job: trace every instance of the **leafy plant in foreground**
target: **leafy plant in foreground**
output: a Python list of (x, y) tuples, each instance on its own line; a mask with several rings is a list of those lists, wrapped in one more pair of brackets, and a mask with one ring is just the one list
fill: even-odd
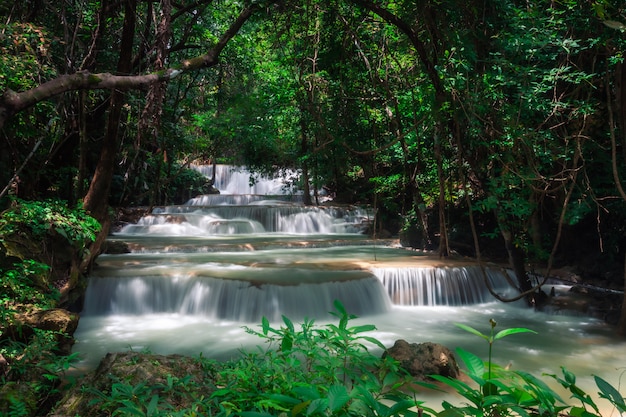
[[(316, 325), (313, 320), (306, 320), (298, 326), (285, 316), (280, 327), (271, 324), (267, 319), (263, 319), (259, 330), (246, 328), (247, 332), (267, 341), (267, 347), (258, 346), (254, 351), (242, 353), (240, 358), (221, 363), (200, 357), (199, 362), (204, 377), (196, 380), (190, 376), (179, 378), (168, 375), (164, 382), (150, 383), (143, 381), (134, 384), (122, 377), (114, 377), (109, 388), (102, 392), (92, 388), (84, 388), (96, 396), (89, 405), (98, 409), (87, 415), (127, 415), (159, 417), (211, 415), (219, 416), (265, 417), (274, 416), (436, 416), (440, 417), (481, 416), (490, 417), (521, 416), (526, 417), (549, 416), (600, 417), (600, 411), (589, 395), (575, 385), (575, 376), (563, 368), (563, 378), (548, 374), (566, 388), (583, 404), (576, 407), (568, 405), (543, 381), (527, 372), (507, 370), (491, 362), (493, 342), (511, 334), (534, 332), (524, 328), (514, 328), (495, 331), (496, 321), (492, 321), (489, 335), (462, 324), (457, 326), (487, 341), (489, 345), (489, 362), (484, 362), (474, 354), (457, 348), (458, 357), (465, 363), (470, 383), (437, 375), (430, 376), (435, 380), (453, 389), (469, 402), (459, 406), (444, 402), (442, 411), (437, 411), (415, 400), (407, 389), (407, 378), (392, 358), (383, 359), (370, 353), (368, 345), (384, 348), (381, 342), (365, 334), (375, 328), (371, 325), (349, 326), (354, 316), (348, 314), (340, 303), (335, 302), (337, 324)], [(620, 411), (626, 410), (626, 404), (619, 391), (599, 377), (594, 377), (602, 398), (606, 399)], [(438, 389), (434, 384), (422, 383), (420, 385)]]
[(350, 326), (351, 315), (337, 302), (335, 315), (339, 320), (338, 324), (317, 325), (311, 320), (305, 320), (298, 329), (290, 319), (283, 317), (283, 327), (273, 327), (266, 318), (262, 320), (260, 332), (246, 327), (247, 332), (259, 336), (268, 343), (268, 347), (257, 346), (256, 350), (242, 353), (240, 358), (220, 363), (200, 357), (200, 363), (206, 372), (200, 382), (168, 376), (166, 384), (140, 382), (135, 384), (118, 377), (111, 380), (110, 388), (102, 391), (94, 388), (85, 388), (85, 392), (94, 395), (90, 407), (98, 407), (94, 414), (149, 416), (192, 416), (196, 415), (257, 417), (282, 415), (297, 416), (416, 416), (415, 407), (420, 405), (408, 394), (401, 391), (406, 382), (395, 361), (390, 358), (383, 359), (369, 352), (367, 345), (385, 348), (379, 341), (365, 334), (375, 328), (371, 325)]
[(298, 330), (287, 317), (283, 317), (284, 326), (278, 328), (272, 327), (267, 319), (262, 320), (261, 331), (245, 330), (264, 339), (270, 346), (264, 351), (259, 346), (259, 352), (245, 353), (238, 363), (223, 370), (218, 381), (224, 388), (215, 392), (212, 396), (232, 411), (246, 415), (247, 411), (269, 416), (283, 411), (293, 416), (301, 415), (312, 416), (345, 415), (377, 416), (416, 415), (411, 409), (419, 404), (401, 389), (406, 381), (396, 363), (391, 358), (383, 359), (370, 353), (366, 344), (384, 348), (380, 341), (364, 334), (375, 329), (374, 325), (349, 326), (350, 321), (356, 317), (348, 314), (341, 303), (335, 301), (335, 315), (339, 320), (338, 324), (328, 324), (322, 327), (316, 326), (313, 320), (305, 320)]
[[(431, 375), (432, 378), (452, 388), (471, 403), (460, 406), (453, 405), (448, 402), (443, 403), (443, 411), (433, 413), (439, 417), (474, 416), (491, 416), (495, 417), (510, 416), (550, 416), (568, 415), (578, 417), (601, 417), (600, 410), (591, 397), (576, 385), (576, 376), (562, 367), (563, 378), (553, 375), (548, 375), (570, 391), (575, 399), (581, 401), (581, 406), (569, 406), (559, 395), (542, 380), (527, 372), (521, 371), (512, 371), (492, 363), (492, 350), (494, 342), (506, 336), (519, 333), (536, 333), (526, 328), (508, 328), (495, 333), (496, 321), (490, 320), (491, 330), (488, 335), (464, 324), (455, 324), (460, 328), (487, 341), (489, 345), (488, 361), (484, 362), (477, 356), (460, 348), (455, 350), (467, 369), (466, 374), (478, 387), (472, 386), (462, 381), (438, 375)], [(626, 403), (617, 389), (600, 377), (595, 376), (595, 382), (600, 390), (599, 395), (610, 402), (620, 412), (626, 411)], [(435, 385), (425, 383), (429, 388), (438, 389)]]

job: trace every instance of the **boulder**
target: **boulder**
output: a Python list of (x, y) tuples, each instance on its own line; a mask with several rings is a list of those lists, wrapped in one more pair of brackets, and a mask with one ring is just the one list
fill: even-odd
[(51, 331), (55, 333), (58, 345), (58, 353), (62, 355), (69, 355), (74, 342), (73, 335), (78, 325), (79, 315), (60, 308), (45, 310), (35, 310), (18, 314), (14, 317), (10, 326), (5, 330), (7, 334), (16, 335), (16, 340), (20, 340), (27, 341), (32, 335), (35, 329)]
[(394, 346), (386, 350), (382, 357), (390, 356), (399, 362), (400, 366), (416, 379), (422, 381), (428, 380), (430, 375), (440, 375), (456, 379), (459, 375), (459, 368), (453, 353), (446, 347), (440, 344), (428, 342), (424, 343), (410, 343), (401, 339), (395, 342)]
[[(147, 407), (151, 399), (157, 397), (175, 407), (188, 408), (195, 399), (192, 392), (202, 386), (204, 397), (209, 397), (215, 388), (213, 381), (215, 371), (210, 362), (181, 355), (162, 355), (134, 352), (123, 353), (108, 353), (101, 361), (97, 369), (81, 377), (76, 384), (67, 391), (50, 416), (66, 416), (99, 417), (110, 414), (111, 408), (120, 407), (129, 402), (129, 398), (121, 396), (127, 388), (132, 390), (133, 401), (145, 398), (143, 406)], [(191, 391), (187, 386), (194, 387)]]
[(9, 381), (0, 386), (0, 415), (5, 416), (15, 415), (26, 416), (36, 415), (38, 396), (32, 384), (26, 384), (13, 381)]
[(128, 243), (121, 241), (106, 241), (103, 246), (103, 252), (107, 254), (119, 254), (130, 253), (131, 251), (129, 247)]

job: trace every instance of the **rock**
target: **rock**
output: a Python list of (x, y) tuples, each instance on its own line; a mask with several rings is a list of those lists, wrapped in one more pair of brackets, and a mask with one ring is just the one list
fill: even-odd
[(121, 241), (106, 241), (103, 246), (103, 252), (109, 254), (119, 254), (130, 253), (131, 251), (129, 247), (128, 243)]
[(69, 355), (74, 342), (73, 335), (78, 325), (79, 315), (63, 309), (57, 308), (48, 310), (36, 310), (29, 312), (15, 315), (12, 325), (5, 331), (9, 334), (13, 334), (20, 335), (24, 341), (28, 340), (35, 330), (32, 329), (40, 329), (55, 332), (58, 345), (58, 353), (62, 355)]
[(425, 381), (429, 379), (429, 375), (440, 375), (453, 378), (459, 377), (459, 368), (453, 353), (446, 347), (439, 344), (428, 342), (419, 344), (415, 343), (410, 344), (404, 340), (397, 340), (393, 347), (389, 348), (383, 355), (383, 357), (388, 355), (395, 359), (399, 362), (401, 367), (418, 380)]
[[(26, 416), (34, 416), (37, 409), (37, 403), (38, 397), (32, 384), (25, 384), (13, 381), (9, 381), (0, 387), (0, 415), (5, 416), (15, 415)], [(15, 412), (19, 409), (19, 414)]]
[(10, 365), (9, 364), (2, 354), (0, 354), (0, 377), (4, 377), (8, 374)]
[[(197, 398), (187, 397), (186, 383), (196, 389), (202, 384), (204, 397), (209, 397), (215, 388), (213, 384), (214, 370), (208, 362), (181, 355), (162, 355), (135, 352), (109, 353), (102, 359), (97, 369), (83, 376), (65, 395), (50, 416), (65, 416), (98, 417), (111, 414), (111, 407), (122, 407), (121, 403), (109, 403), (115, 399), (112, 394), (114, 385), (118, 391), (124, 387), (142, 387), (134, 390), (134, 396), (146, 397), (146, 403), (155, 396), (172, 405), (187, 407)], [(171, 390), (167, 388), (173, 379), (181, 385), (173, 385)], [(103, 395), (107, 398), (104, 402)]]

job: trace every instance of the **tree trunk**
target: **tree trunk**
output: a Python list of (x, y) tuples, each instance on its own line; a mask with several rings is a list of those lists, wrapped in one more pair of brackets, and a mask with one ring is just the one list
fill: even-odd
[(446, 257), (450, 255), (447, 232), (447, 229), (445, 215), (445, 183), (443, 173), (443, 163), (441, 149), (440, 139), (437, 132), (435, 134), (434, 152), (437, 166), (437, 171), (439, 187), (438, 214), (439, 212), (439, 257)]
[(617, 327), (617, 333), (622, 336), (626, 336), (626, 255), (625, 253), (624, 266), (624, 290), (620, 318)]
[[(118, 90), (113, 90), (111, 94), (105, 134), (99, 160), (97, 165), (88, 191), (84, 199), (84, 209), (103, 224), (108, 215), (108, 202), (110, 188), (115, 166), (117, 152), (119, 145), (119, 124), (125, 94)], [(133, 42), (136, 19), (136, 0), (126, 0), (125, 5), (125, 16), (120, 47), (120, 54), (117, 69), (118, 73), (127, 74), (131, 73), (131, 67)]]
[(308, 153), (308, 140), (306, 128), (306, 124), (304, 120), (304, 113), (305, 112), (301, 111), (300, 123), (301, 131), (301, 146), (300, 153), (302, 160), (301, 166), (302, 172), (303, 199), (303, 203), (309, 206), (313, 204), (310, 193), (309, 178), (308, 165), (307, 161)]
[[(525, 268), (525, 257), (523, 251), (516, 247), (514, 241), (514, 236), (512, 232), (501, 227), (501, 233), (504, 239), (505, 245), (509, 259), (509, 263), (515, 274), (521, 292), (529, 292), (533, 288)], [(534, 297), (533, 293), (529, 293), (526, 298), (530, 305), (534, 302)]]

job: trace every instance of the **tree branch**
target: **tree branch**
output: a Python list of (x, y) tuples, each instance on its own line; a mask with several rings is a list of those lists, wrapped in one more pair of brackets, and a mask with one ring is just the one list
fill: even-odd
[(185, 72), (195, 71), (216, 65), (220, 54), (227, 44), (236, 34), (247, 20), (259, 7), (253, 4), (243, 9), (237, 18), (226, 31), (215, 45), (203, 55), (185, 60), (177, 66), (149, 74), (129, 75), (116, 75), (109, 73), (94, 74), (85, 70), (70, 74), (63, 75), (42, 84), (30, 90), (22, 92), (17, 92), (7, 89), (0, 97), (0, 130), (5, 122), (16, 114), (38, 103), (49, 99), (55, 96), (66, 92), (78, 90), (113, 89), (122, 90), (142, 89), (156, 82), (170, 81)]

